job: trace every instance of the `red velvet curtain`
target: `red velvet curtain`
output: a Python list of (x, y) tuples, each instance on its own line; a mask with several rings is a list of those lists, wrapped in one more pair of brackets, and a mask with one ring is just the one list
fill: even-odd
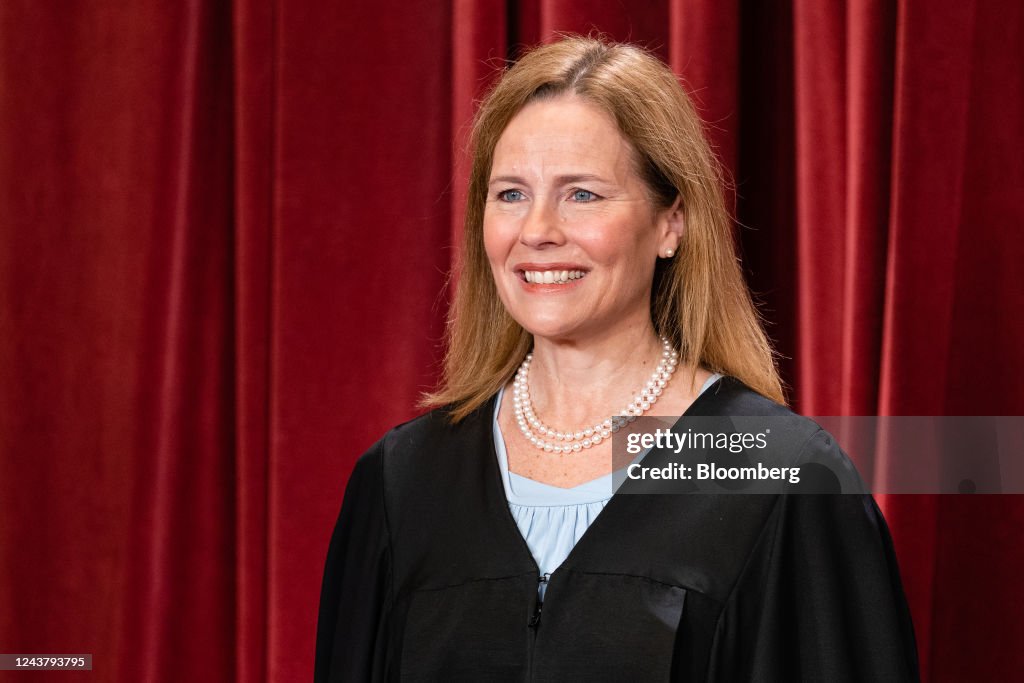
[[(1024, 259), (1024, 10), (1017, 0), (787, 1), (774, 3), (680, 0), (630, 4), (612, 0), (277, 2), (270, 0), (66, 3), (8, 0), (0, 4), (0, 639), (0, 653), (93, 653), (95, 680), (200, 681), (310, 680), (320, 573), (330, 530), (354, 459), (386, 428), (415, 414), (415, 398), (436, 376), (447, 296), (444, 273), (454, 257), (466, 168), (462, 147), (474, 102), (504, 59), (558, 31), (599, 31), (650, 46), (682, 75), (732, 176), (744, 266), (781, 351), (795, 406), (806, 414), (1022, 414), (1024, 281), (1014, 267)], [(888, 496), (882, 501), (896, 541), (927, 681), (1003, 680), (1024, 674), (1024, 546), (1024, 502), (1015, 496)]]

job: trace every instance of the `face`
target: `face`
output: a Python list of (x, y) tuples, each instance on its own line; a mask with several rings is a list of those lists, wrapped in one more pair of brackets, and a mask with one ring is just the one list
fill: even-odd
[(683, 227), (678, 200), (673, 207), (656, 211), (634, 166), (634, 150), (611, 117), (596, 106), (573, 96), (528, 103), (511, 121), (499, 139), (494, 152), (484, 219), (485, 249), (501, 299), (513, 318), (535, 336), (565, 340), (612, 332), (620, 326), (649, 325), (651, 288), (656, 259), (670, 248), (676, 250)]

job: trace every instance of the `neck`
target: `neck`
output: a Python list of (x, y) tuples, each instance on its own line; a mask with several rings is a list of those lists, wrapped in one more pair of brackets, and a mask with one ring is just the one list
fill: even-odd
[(530, 386), (533, 404), (543, 420), (552, 426), (559, 425), (569, 428), (600, 421), (620, 412), (647, 381), (661, 359), (662, 345), (650, 321), (603, 334), (591, 335), (584, 339), (554, 339), (535, 337), (530, 374)]

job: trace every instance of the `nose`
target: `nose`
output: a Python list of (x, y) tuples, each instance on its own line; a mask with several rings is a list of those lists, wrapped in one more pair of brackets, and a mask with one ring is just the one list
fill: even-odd
[(552, 202), (544, 201), (535, 201), (530, 207), (523, 220), (520, 232), (520, 243), (533, 248), (542, 248), (548, 246), (556, 246), (564, 243), (564, 236), (559, 225), (559, 217), (556, 207)]

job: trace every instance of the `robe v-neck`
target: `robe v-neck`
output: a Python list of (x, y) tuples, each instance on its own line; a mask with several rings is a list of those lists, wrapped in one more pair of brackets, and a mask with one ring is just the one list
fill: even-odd
[[(504, 439), (498, 419), (504, 392), (504, 386), (494, 399), (493, 416), (493, 442), (503, 486), (510, 510), (519, 532), (529, 548), (542, 577), (539, 588), (540, 599), (544, 599), (547, 586), (547, 579), (562, 563), (582, 536), (605, 507), (614, 492), (613, 474), (609, 473), (571, 488), (562, 488), (536, 481), (510, 471)], [(723, 376), (715, 372), (705, 380), (694, 400), (716, 383)], [(632, 462), (640, 462), (650, 449), (645, 449)]]

